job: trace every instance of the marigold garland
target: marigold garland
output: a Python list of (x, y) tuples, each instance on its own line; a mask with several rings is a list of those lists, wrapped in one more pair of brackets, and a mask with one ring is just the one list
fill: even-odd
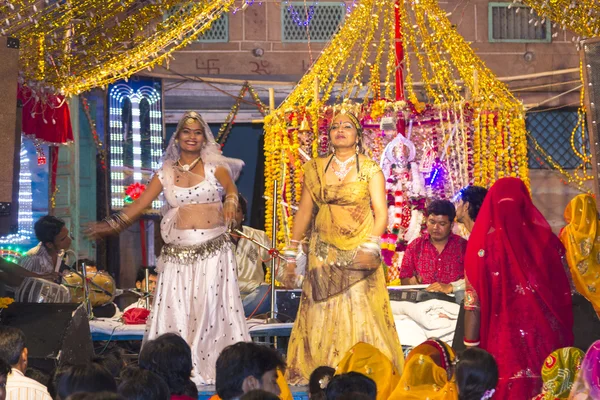
[[(392, 137), (376, 131), (382, 116), (391, 116), (405, 122), (415, 121), (412, 140), (422, 140), (422, 130), (432, 133), (437, 156), (434, 161), (435, 176), (429, 176), (430, 192), (448, 197), (464, 183), (490, 185), (501, 176), (520, 176), (528, 185), (527, 148), (523, 106), (480, 60), (434, 0), (409, 0), (402, 2), (382, 0), (363, 0), (349, 16), (337, 34), (282, 104), (265, 121), (265, 185), (267, 230), (271, 230), (272, 201), (272, 180), (281, 180), (283, 164), (290, 176), (281, 199), (294, 205), (299, 199), (302, 179), (301, 164), (306, 161), (299, 155), (298, 126), (305, 118), (312, 131), (311, 158), (328, 151), (327, 126), (334, 113), (346, 108), (370, 125), (364, 129), (369, 136), (368, 153), (379, 161), (380, 153)], [(407, 102), (402, 103), (391, 100), (395, 68), (395, 6), (400, 7), (399, 13), (405, 57), (403, 61)], [(342, 82), (334, 109), (323, 105), (329, 101), (335, 82)], [(417, 80), (422, 81), (426, 96), (420, 97), (411, 85)], [(277, 237), (280, 245), (286, 240), (280, 227)], [(467, 91), (472, 94), (472, 100), (467, 102), (464, 95)], [(449, 183), (443, 183), (442, 174)]]

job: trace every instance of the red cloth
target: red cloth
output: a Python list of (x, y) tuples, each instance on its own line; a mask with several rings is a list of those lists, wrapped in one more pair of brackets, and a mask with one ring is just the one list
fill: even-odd
[(438, 252), (434, 245), (430, 242), (429, 235), (426, 234), (421, 237), (414, 240), (408, 245), (403, 257), (400, 272), (400, 279), (410, 278), (416, 275), (421, 276), (423, 284), (431, 284), (437, 282), (448, 284), (464, 277), (464, 256), (467, 244), (466, 240), (455, 234), (451, 234), (446, 245), (441, 253)]
[(489, 191), (481, 208), (468, 243), (465, 264), (466, 278), (475, 291), (479, 300), (480, 314), (480, 346), (492, 354), (498, 363), (500, 379), (495, 397), (499, 399), (529, 399), (540, 393), (542, 386), (540, 372), (545, 359), (553, 350), (573, 345), (573, 320), (570, 287), (561, 259), (562, 245), (539, 210), (534, 206), (526, 186), (518, 178), (504, 178), (497, 181)]
[(70, 117), (69, 107), (63, 96), (51, 95), (47, 95), (42, 99), (36, 99), (34, 94), (31, 89), (25, 86), (19, 86), (18, 98), (23, 103), (22, 120), (22, 132), (26, 135), (31, 136), (50, 145), (59, 145), (73, 142), (73, 135)]
[(150, 311), (144, 308), (133, 308), (126, 311), (123, 315), (123, 320), (125, 324), (132, 325), (145, 324), (149, 315)]

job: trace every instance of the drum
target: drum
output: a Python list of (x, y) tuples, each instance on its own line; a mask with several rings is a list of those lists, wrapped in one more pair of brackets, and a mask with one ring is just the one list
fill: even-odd
[[(104, 271), (90, 272), (88, 269), (87, 277), (89, 281), (90, 298), (90, 302), (93, 307), (101, 306), (110, 303), (114, 300), (116, 292), (116, 285), (111, 275)], [(82, 283), (82, 277), (78, 274), (72, 272), (64, 275), (63, 278), (63, 285), (67, 287), (70, 292), (71, 296), (73, 302), (84, 302), (84, 291)]]
[(16, 302), (31, 303), (67, 303), (71, 302), (71, 295), (69, 291), (66, 287), (41, 278), (26, 278), (16, 291), (15, 298)]

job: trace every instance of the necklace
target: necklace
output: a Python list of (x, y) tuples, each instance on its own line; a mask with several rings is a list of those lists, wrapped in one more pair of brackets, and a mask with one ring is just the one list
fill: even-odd
[(338, 178), (341, 181), (343, 181), (350, 171), (352, 165), (355, 160), (354, 156), (349, 158), (345, 161), (341, 161), (334, 155), (333, 157), (335, 162), (338, 167), (338, 171), (334, 169), (334, 173)]
[(184, 164), (186, 165), (181, 164), (181, 159), (178, 160), (177, 164), (186, 172), (191, 170), (201, 161), (201, 157), (197, 157), (191, 164)]

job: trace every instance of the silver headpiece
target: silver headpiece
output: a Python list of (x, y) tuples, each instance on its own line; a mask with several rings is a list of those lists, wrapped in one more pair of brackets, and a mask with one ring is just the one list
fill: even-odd
[(210, 163), (222, 166), (228, 169), (234, 182), (238, 177), (244, 164), (242, 160), (226, 157), (222, 155), (221, 146), (216, 142), (209, 126), (205, 121), (200, 114), (194, 111), (186, 111), (178, 123), (176, 131), (170, 139), (168, 146), (163, 155), (162, 160), (163, 166), (167, 161), (174, 164), (180, 159), (180, 147), (175, 141), (177, 134), (183, 127), (187, 121), (191, 119), (199, 122), (203, 127), (205, 139), (206, 139), (200, 155), (202, 160), (205, 164)]

